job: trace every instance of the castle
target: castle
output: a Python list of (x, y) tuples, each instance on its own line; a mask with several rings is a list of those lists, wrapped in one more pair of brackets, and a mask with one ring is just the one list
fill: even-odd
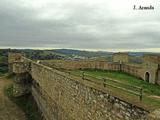
[(157, 84), (159, 84), (160, 86), (160, 56), (151, 55), (147, 55), (143, 56), (143, 62), (140, 64), (135, 64), (130, 62), (129, 59), (130, 59), (128, 53), (115, 53), (112, 58), (112, 62), (108, 62), (105, 60), (42, 60), (41, 63), (47, 65), (47, 66), (51, 66), (56, 68), (69, 69), (86, 69), (84, 68), (98, 69), (109, 70), (120, 71), (128, 73), (144, 80), (150, 83)]
[(102, 83), (98, 84), (94, 82), (83, 79), (80, 77), (73, 76), (67, 73), (60, 71), (54, 68), (73, 69), (80, 69), (89, 68), (109, 70), (118, 70), (126, 72), (134, 75), (154, 84), (159, 84), (159, 68), (160, 56), (144, 56), (143, 64), (137, 66), (128, 63), (128, 55), (120, 53), (113, 55), (113, 62), (109, 62), (102, 60), (80, 60), (76, 61), (70, 60), (58, 60), (44, 61), (36, 62), (25, 57), (18, 53), (9, 53), (8, 58), (9, 68), (11, 72), (15, 73), (14, 94), (16, 96), (20, 96), (30, 92), (33, 96), (43, 116), (43, 120), (104, 120), (108, 119), (113, 120), (133, 120), (137, 119), (142, 120), (155, 120), (155, 115), (150, 116), (149, 110), (145, 109), (141, 106), (137, 105), (137, 103), (133, 101), (132, 102), (127, 99), (122, 98), (116, 94), (109, 92), (106, 87)]
[(160, 86), (160, 56), (151, 55), (147, 55), (143, 56), (143, 60), (142, 64), (135, 65), (133, 64), (129, 64), (129, 58), (128, 54), (120, 53), (115, 53), (113, 56), (113, 62), (120, 62), (118, 63), (122, 65), (122, 66), (120, 70), (124, 71), (124, 72), (132, 74), (150, 83), (157, 84), (159, 84)]

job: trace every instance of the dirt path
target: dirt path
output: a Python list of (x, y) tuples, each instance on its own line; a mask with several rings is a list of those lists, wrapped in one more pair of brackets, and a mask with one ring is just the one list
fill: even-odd
[(0, 120), (25, 120), (25, 115), (23, 111), (14, 103), (5, 96), (3, 91), (5, 86), (6, 86), (12, 83), (11, 80), (9, 80), (3, 77), (0, 77)]
[(160, 101), (160, 96), (152, 95), (148, 96), (152, 98), (159, 99)]

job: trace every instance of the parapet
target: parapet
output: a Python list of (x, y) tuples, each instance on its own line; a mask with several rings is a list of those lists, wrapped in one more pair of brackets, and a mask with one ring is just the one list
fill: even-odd
[(22, 54), (20, 53), (8, 53), (8, 63), (11, 64), (12, 63), (21, 61)]
[(149, 62), (153, 63), (160, 64), (160, 56), (156, 55), (145, 55), (143, 58), (143, 62), (146, 63), (144, 62)]
[(18, 74), (21, 73), (29, 72), (30, 70), (30, 63), (20, 62), (14, 62), (13, 65), (13, 72)]
[(24, 73), (29, 71), (30, 69), (30, 63), (25, 61), (23, 58), (23, 55), (20, 53), (8, 53), (8, 62), (12, 67), (12, 72), (19, 74), (20, 73)]
[(120, 53), (114, 53), (113, 56), (113, 62), (124, 63), (128, 63), (129, 61), (129, 57), (128, 53), (124, 53), (118, 52)]

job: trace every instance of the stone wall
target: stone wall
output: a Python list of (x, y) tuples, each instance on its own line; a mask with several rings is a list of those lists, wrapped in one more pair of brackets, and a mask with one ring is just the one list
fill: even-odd
[(49, 66), (53, 68), (69, 69), (82, 69), (89, 68), (96, 69), (94, 68), (99, 69), (106, 69), (107, 67), (107, 61), (95, 60), (41, 60), (41, 63), (45, 65)]
[(124, 63), (128, 63), (129, 61), (129, 57), (128, 53), (114, 53), (113, 56), (113, 62)]
[(8, 63), (11, 63), (16, 62), (21, 60), (21, 58), (22, 54), (18, 53), (8, 53)]
[(125, 63), (127, 64), (122, 64), (121, 67), (121, 71), (128, 73), (135, 76), (139, 78), (143, 78), (142, 73), (141, 75), (142, 69), (143, 69), (141, 65), (135, 65), (129, 64)]
[(158, 65), (160, 66), (160, 64), (156, 63), (159, 61), (154, 62), (147, 57), (147, 59), (144, 59), (144, 60), (143, 64), (137, 64), (125, 63), (111, 62), (96, 60), (41, 60), (41, 63), (47, 66), (58, 69), (65, 69), (69, 70), (78, 69), (87, 69), (85, 68), (93, 69), (110, 70), (118, 71), (122, 71), (128, 73), (144, 80), (146, 80), (146, 73), (148, 72), (150, 76), (149, 77), (149, 82), (155, 84), (160, 84), (160, 80), (159, 74), (160, 68), (158, 70)]
[(26, 72), (24, 73), (16, 73), (14, 79), (13, 94), (15, 97), (21, 96), (30, 92), (30, 88), (32, 80), (32, 78), (30, 74)]
[(13, 63), (17, 61), (21, 60), (21, 54), (17, 53), (8, 53), (8, 68), (9, 72), (12, 72), (13, 70)]
[(41, 63), (47, 66), (54, 68), (63, 69), (67, 69), (71, 70), (76, 69), (86, 69), (84, 68), (93, 69), (110, 70), (118, 71), (122, 71), (138, 77), (141, 78), (143, 78), (143, 75), (141, 74), (142, 68), (142, 67), (140, 64), (139, 66), (137, 65), (126, 63), (125, 64), (123, 63), (121, 64), (112, 62), (93, 60), (41, 60)]
[(159, 71), (158, 73), (159, 69), (160, 61), (160, 56), (153, 56), (147, 55), (143, 57), (143, 77), (144, 81), (146, 78), (146, 74), (148, 71), (149, 75), (149, 82), (155, 84), (155, 83), (159, 84), (159, 80), (158, 82), (159, 78)]
[(143, 58), (143, 62), (150, 61), (150, 62), (160, 64), (160, 56), (156, 55), (145, 55)]
[[(137, 119), (142, 120), (147, 119), (154, 118), (156, 116), (151, 116), (147, 118), (148, 111), (142, 108), (137, 106), (136, 103), (123, 99), (117, 95), (113, 94), (104, 87), (102, 82), (97, 83), (93, 81), (84, 80), (78, 77), (74, 76), (68, 74), (46, 66), (35, 62), (26, 58), (22, 57), (21, 58), (18, 65), (18, 61), (14, 62), (15, 66), (14, 71), (17, 77), (15, 84), (17, 85), (21, 95), (23, 95), (27, 90), (31, 88), (31, 91), (37, 103), (39, 108), (42, 112), (43, 115), (46, 120), (135, 120)], [(91, 65), (97, 65), (97, 68), (120, 70), (126, 70), (126, 73), (130, 71), (136, 74), (140, 68), (137, 66), (132, 66), (132, 68), (126, 64), (125, 65), (121, 64), (110, 63), (102, 62), (101, 64), (93, 61)], [(31, 87), (29, 81), (27, 83), (28, 79), (33, 79)], [(78, 67), (79, 62), (75, 63)], [(141, 72), (144, 70), (140, 70)], [(22, 88), (26, 88), (25, 90)]]
[(157, 82), (156, 80), (157, 84), (159, 84), (160, 86), (160, 67), (157, 72)]
[(45, 115), (47, 120), (107, 120), (105, 119), (116, 120), (121, 119), (121, 120), (144, 119), (145, 119), (146, 115), (148, 112), (143, 109), (132, 104), (124, 101), (107, 93), (102, 87), (98, 85), (88, 81), (82, 80), (81, 78), (73, 77), (69, 76), (69, 75), (42, 65), (34, 63), (32, 63), (32, 69), (31, 73), (33, 78), (35, 82), (33, 85), (32, 95), (33, 94), (37, 102)]

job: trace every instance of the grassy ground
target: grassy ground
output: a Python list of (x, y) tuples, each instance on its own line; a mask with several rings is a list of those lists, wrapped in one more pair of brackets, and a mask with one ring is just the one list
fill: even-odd
[(7, 79), (3, 76), (1, 77), (0, 78), (0, 120), (26, 120), (25, 117), (26, 119), (24, 112), (12, 101), (4, 94), (4, 89), (5, 87), (10, 85), (11, 83), (12, 85), (12, 81), (8, 79)]
[(40, 118), (41, 116), (39, 112), (38, 113), (38, 109), (35, 102), (34, 101), (32, 96), (30, 95), (32, 94), (28, 94), (20, 97), (13, 97), (13, 85), (9, 85), (11, 86), (6, 87), (4, 90), (5, 95), (7, 96), (22, 109), (25, 113), (27, 120), (38, 120), (42, 119)]
[[(143, 89), (143, 98), (141, 102), (139, 101), (140, 105), (141, 104), (149, 109), (151, 109), (160, 108), (160, 86), (148, 83), (138, 78), (128, 74), (121, 72), (116, 71), (98, 70), (83, 70), (86, 75), (89, 75), (98, 78), (100, 78), (99, 80), (103, 80), (101, 78), (105, 78), (108, 77), (114, 79), (118, 81), (123, 84), (116, 83), (112, 81), (105, 81), (108, 83), (116, 86), (125, 88), (126, 89), (135, 91), (137, 90), (133, 87), (132, 86), (142, 87)], [(138, 101), (138, 96), (136, 96), (132, 94), (122, 91), (116, 88), (110, 87), (106, 87), (108, 88), (116, 93), (118, 90), (118, 95), (120, 95), (127, 98), (128, 99), (130, 99), (134, 101)], [(78, 75), (82, 75), (82, 71), (78, 70), (74, 71), (71, 71), (72, 74)]]
[(36, 103), (34, 102), (32, 97), (31, 94), (29, 94), (24, 96), (23, 96), (16, 99), (14, 99), (15, 103), (19, 106), (20, 106), (21, 109), (25, 112), (27, 119), (28, 120), (40, 120), (40, 116), (41, 116), (39, 113), (37, 108), (36, 107)]

